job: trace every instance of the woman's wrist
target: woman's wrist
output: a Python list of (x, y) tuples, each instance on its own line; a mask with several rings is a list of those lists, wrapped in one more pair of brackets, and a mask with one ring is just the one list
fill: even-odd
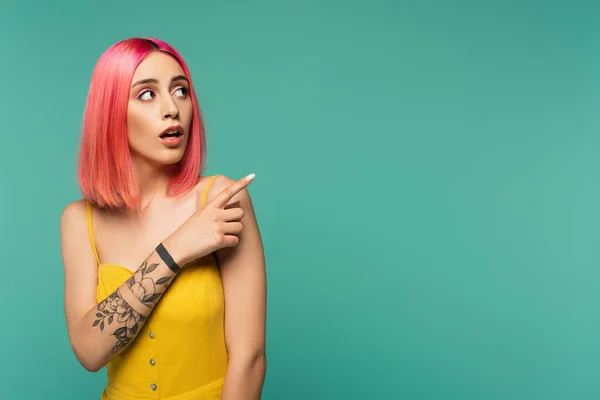
[(172, 237), (168, 237), (159, 244), (155, 249), (158, 254), (172, 271), (177, 273), (184, 265), (188, 262), (184, 252), (179, 249), (176, 241)]
[(181, 268), (178, 263), (174, 260), (172, 256), (166, 248), (165, 248), (163, 243), (160, 243), (155, 249), (158, 254), (162, 260), (168, 267), (172, 272), (176, 274), (180, 272)]

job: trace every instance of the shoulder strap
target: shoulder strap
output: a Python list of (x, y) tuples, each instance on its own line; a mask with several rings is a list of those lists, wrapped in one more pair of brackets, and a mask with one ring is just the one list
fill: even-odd
[(95, 244), (95, 243), (92, 224), (92, 206), (90, 202), (86, 200), (87, 206), (88, 231), (91, 244), (98, 264), (100, 264), (100, 262)]
[(208, 191), (212, 183), (216, 177), (221, 176), (218, 174), (212, 176), (206, 185), (203, 191), (201, 201), (201, 206), (204, 206), (206, 202), (206, 199)]

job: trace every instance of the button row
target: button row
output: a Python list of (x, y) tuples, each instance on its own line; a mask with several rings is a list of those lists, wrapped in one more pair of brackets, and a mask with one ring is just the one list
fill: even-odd
[[(154, 383), (153, 382), (150, 386), (151, 391), (156, 391), (157, 389), (157, 385)], [(150, 339), (154, 339), (155, 337), (155, 335), (151, 330), (148, 334), (148, 335)], [(155, 366), (156, 364), (156, 360), (153, 358), (151, 358), (150, 361), (150, 365)]]

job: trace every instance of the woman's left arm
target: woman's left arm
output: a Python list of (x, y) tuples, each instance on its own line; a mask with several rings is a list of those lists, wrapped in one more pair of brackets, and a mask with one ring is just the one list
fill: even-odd
[[(236, 246), (219, 249), (216, 253), (221, 272), (225, 299), (225, 338), (228, 356), (228, 365), (221, 400), (260, 400), (266, 371), (265, 333), (266, 329), (266, 272), (263, 245), (248, 189), (243, 189), (232, 198), (226, 207), (235, 206), (243, 209), (244, 215), (240, 221), (244, 227), (239, 235), (239, 241)], [(216, 179), (213, 185), (216, 194), (236, 181), (224, 176)]]

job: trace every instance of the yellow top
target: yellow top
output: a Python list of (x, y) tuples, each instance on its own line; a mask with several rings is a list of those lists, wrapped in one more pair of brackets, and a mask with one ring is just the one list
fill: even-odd
[[(146, 399), (197, 400), (220, 399), (227, 366), (227, 357), (224, 334), (224, 298), (220, 271), (214, 253), (197, 260), (199, 264), (182, 269), (160, 300), (135, 339), (106, 365), (107, 384), (102, 394), (101, 400), (135, 400)], [(132, 272), (123, 266), (101, 263), (96, 249), (92, 227), (92, 207), (88, 202), (88, 226), (91, 243), (98, 262), (98, 282), (96, 300), (100, 302), (113, 292), (131, 276)], [(202, 195), (202, 206), (206, 201), (206, 194), (216, 175), (211, 177)]]

